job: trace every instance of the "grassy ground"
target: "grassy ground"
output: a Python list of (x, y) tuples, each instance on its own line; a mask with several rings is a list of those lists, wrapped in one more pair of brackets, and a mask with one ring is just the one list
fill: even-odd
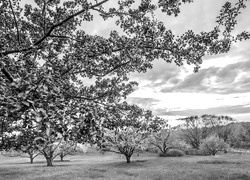
[(70, 180), (79, 179), (122, 179), (126, 180), (133, 179), (141, 179), (145, 180), (150, 179), (159, 180), (164, 179), (186, 179), (194, 180), (198, 179), (205, 180), (215, 180), (219, 179), (234, 180), (239, 179), (246, 180), (250, 180), (250, 154), (235, 154), (227, 153), (229, 154), (214, 156), (187, 156), (176, 158), (164, 158), (149, 154), (140, 155), (139, 157), (136, 156), (132, 158), (132, 163), (128, 164), (126, 163), (124, 157), (122, 160), (120, 155), (116, 155), (108, 154), (104, 155), (98, 154), (90, 154), (83, 156), (72, 156), (66, 157), (64, 162), (60, 162), (59, 160), (55, 160), (53, 167), (46, 167), (46, 163), (42, 157), (36, 158), (34, 164), (29, 164), (29, 159), (17, 158), (0, 157), (0, 179), (4, 179), (8, 180), (12, 179), (39, 180), (46, 179), (50, 180), (55, 179), (55, 180), (72, 179)]

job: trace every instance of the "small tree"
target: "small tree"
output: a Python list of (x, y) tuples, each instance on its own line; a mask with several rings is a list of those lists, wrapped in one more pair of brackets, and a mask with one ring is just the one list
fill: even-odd
[(170, 133), (171, 133), (170, 129), (163, 129), (157, 132), (153, 132), (150, 138), (149, 139), (150, 144), (151, 144), (159, 149), (163, 156), (166, 156), (169, 150), (173, 148), (173, 145), (170, 139)]
[(30, 160), (30, 163), (33, 164), (34, 160), (37, 156), (41, 154), (34, 145), (33, 147), (31, 146), (25, 146), (27, 147), (23, 147), (21, 148), (23, 149), (19, 150), (12, 148), (8, 150), (4, 150), (2, 151), (2, 155), (12, 157), (19, 157), (17, 156), (27, 158), (27, 156)]
[(141, 131), (138, 129), (131, 126), (127, 127), (119, 128), (117, 130), (113, 131), (107, 132), (104, 138), (104, 142), (102, 145), (103, 149), (101, 150), (113, 152), (120, 154), (123, 154), (126, 158), (127, 163), (131, 163), (131, 157), (135, 151), (141, 151), (146, 149), (148, 145), (147, 136), (145, 132)]
[[(76, 147), (77, 143), (73, 141), (68, 140), (68, 141), (63, 140), (58, 147), (58, 153), (56, 154), (60, 155), (60, 160), (63, 161), (63, 158), (76, 150)], [(57, 145), (57, 143), (54, 144)]]
[(202, 150), (209, 153), (210, 154), (214, 156), (217, 152), (222, 151), (224, 151), (230, 146), (226, 143), (225, 143), (223, 139), (221, 139), (217, 136), (213, 135), (214, 136), (211, 136), (207, 138), (202, 142), (201, 146), (201, 150)]
[[(90, 144), (80, 144), (74, 141), (69, 140), (67, 141), (63, 140), (58, 147), (58, 153), (56, 153), (60, 156), (60, 160), (63, 161), (63, 158), (68, 155), (69, 155), (74, 152), (81, 152), (85, 154), (86, 153), (89, 146), (88, 145)], [(57, 144), (56, 142), (55, 146)]]
[(21, 120), (19, 120), (16, 124), (11, 126), (11, 129), (9, 129), (10, 133), (5, 133), (4, 140), (2, 146), (3, 151), (5, 156), (15, 156), (26, 157), (30, 158), (30, 163), (33, 163), (33, 161), (37, 156), (41, 154), (39, 151), (38, 147), (34, 144), (34, 139), (37, 137), (38, 133), (34, 128), (33, 130), (32, 124), (27, 125), (26, 123)]

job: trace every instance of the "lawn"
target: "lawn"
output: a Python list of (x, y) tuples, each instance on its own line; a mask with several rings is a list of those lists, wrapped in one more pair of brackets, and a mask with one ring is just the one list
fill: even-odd
[(142, 180), (153, 179), (157, 180), (166, 179), (185, 179), (196, 180), (194, 179), (209, 180), (223, 179), (232, 180), (241, 179), (246, 180), (250, 180), (250, 154), (234, 154), (230, 153), (214, 156), (187, 156), (176, 158), (163, 158), (153, 154), (145, 154), (132, 157), (132, 162), (128, 165), (123, 157), (123, 160), (120, 155), (116, 155), (108, 154), (104, 155), (98, 154), (89, 154), (82, 156), (78, 155), (66, 157), (64, 163), (56, 159), (53, 167), (46, 167), (46, 164), (42, 157), (36, 158), (34, 164), (29, 164), (29, 160), (24, 158), (18, 158), (0, 157), (0, 179), (4, 179), (8, 180), (13, 179), (25, 179), (39, 180), (46, 179), (50, 180), (77, 179), (81, 180), (92, 179), (122, 179), (126, 180), (133, 179), (144, 179)]

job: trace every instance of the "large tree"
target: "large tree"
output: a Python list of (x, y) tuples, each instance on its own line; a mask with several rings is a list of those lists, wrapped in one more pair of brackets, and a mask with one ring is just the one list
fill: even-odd
[[(50, 96), (52, 99), (56, 97), (67, 99), (79, 99), (87, 101), (111, 102), (127, 95), (132, 89), (133, 83), (123, 83), (128, 80), (127, 75), (130, 71), (145, 72), (148, 68), (152, 68), (152, 60), (161, 58), (168, 62), (174, 62), (178, 65), (185, 63), (194, 64), (196, 72), (202, 62), (202, 57), (208, 54), (215, 54), (228, 52), (233, 41), (249, 39), (250, 35), (248, 32), (243, 32), (233, 37), (232, 33), (237, 23), (236, 19), (241, 10), (246, 7), (247, 0), (240, 0), (233, 6), (229, 1), (223, 6), (216, 21), (217, 24), (212, 31), (195, 34), (191, 29), (181, 36), (176, 36), (166, 28), (164, 23), (156, 19), (155, 12), (160, 10), (167, 15), (178, 15), (182, 4), (192, 0), (178, 1), (180, 0), (162, 1), (141, 0), (139, 3), (131, 0), (123, 0), (113, 4), (112, 7), (106, 7), (110, 0), (94, 1), (89, 0), (69, 1), (36, 0), (27, 2), (16, 0), (0, 0), (0, 34), (1, 82), (0, 86), (1, 116), (12, 116), (29, 108), (36, 109), (39, 105), (39, 99)], [(121, 32), (113, 30), (107, 38), (95, 35), (89, 35), (79, 27), (87, 21), (94, 21), (93, 12), (97, 12), (105, 20), (112, 18), (116, 19), (115, 25), (119, 26)], [(91, 86), (84, 85), (83, 78), (92, 78), (97, 81)]]
[[(35, 119), (41, 124), (49, 123), (56, 126), (62, 121), (55, 115), (63, 113), (65, 104), (77, 104), (76, 111), (86, 107), (99, 109), (105, 106), (113, 106), (132, 92), (137, 83), (129, 81), (128, 76), (129, 72), (145, 72), (152, 67), (153, 60), (161, 58), (169, 63), (174, 62), (179, 66), (185, 63), (194, 65), (195, 73), (199, 68), (203, 57), (207, 54), (211, 55), (228, 52), (232, 42), (250, 38), (249, 32), (243, 32), (234, 36), (232, 34), (237, 22), (236, 18), (242, 9), (246, 7), (247, 0), (240, 0), (234, 5), (228, 2), (223, 6), (217, 18), (216, 25), (213, 30), (197, 34), (190, 30), (179, 36), (175, 36), (172, 31), (167, 29), (164, 23), (157, 19), (155, 15), (158, 10), (167, 15), (179, 15), (181, 4), (192, 1), (188, 0), (183, 1), (175, 0), (158, 1), (144, 0), (137, 2), (130, 0), (122, 0), (110, 5), (108, 0), (80, 0), (76, 1), (44, 0), (25, 1), (17, 0), (0, 0), (0, 115), (4, 121), (5, 128), (13, 121), (17, 121), (23, 113), (32, 109), (36, 115)], [(94, 22), (94, 11), (105, 20), (115, 18), (114, 26), (118, 26), (119, 31), (112, 30), (108, 37), (88, 34), (82, 27), (87, 21)], [(85, 84), (85, 79), (92, 79), (93, 83), (89, 85)], [(79, 127), (86, 127), (78, 121)]]

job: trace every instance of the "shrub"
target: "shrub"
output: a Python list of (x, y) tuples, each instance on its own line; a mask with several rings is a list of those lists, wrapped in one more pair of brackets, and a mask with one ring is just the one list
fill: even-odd
[(161, 157), (178, 157), (183, 156), (186, 154), (181, 150), (176, 149), (172, 149), (170, 150), (165, 154), (161, 153), (158, 155)]
[(187, 149), (184, 151), (186, 155), (190, 155), (201, 156), (206, 156), (211, 155), (207, 152), (202, 150), (194, 149)]
[(207, 138), (202, 142), (201, 147), (200, 149), (204, 152), (208, 152), (211, 155), (215, 155), (217, 152), (222, 151), (226, 151), (228, 148), (229, 147), (227, 143), (223, 142), (225, 141), (221, 139), (217, 136), (211, 136)]

